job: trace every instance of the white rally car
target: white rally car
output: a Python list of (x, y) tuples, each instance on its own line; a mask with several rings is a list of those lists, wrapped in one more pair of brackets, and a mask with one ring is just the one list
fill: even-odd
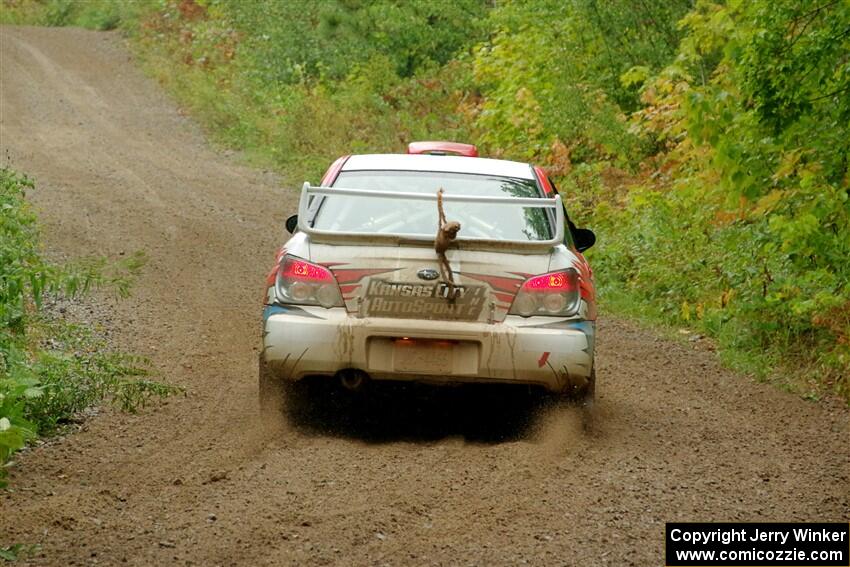
[[(594, 352), (596, 309), (592, 271), (581, 252), (595, 243), (593, 232), (573, 226), (552, 183), (540, 168), (512, 161), (478, 158), (475, 146), (443, 142), (411, 143), (408, 154), (351, 155), (336, 160), (318, 187), (303, 185), (298, 213), (286, 221), (292, 236), (281, 248), (267, 280), (259, 374), (261, 407), (278, 407), (284, 386), (307, 377), (323, 376), (355, 391), (371, 380), (400, 380), (450, 384), (463, 382), (528, 384), (591, 402), (595, 391)], [(461, 228), (446, 255), (453, 282), (445, 281), (434, 246), (438, 227), (437, 194), (441, 188), (447, 220), (460, 222)]]

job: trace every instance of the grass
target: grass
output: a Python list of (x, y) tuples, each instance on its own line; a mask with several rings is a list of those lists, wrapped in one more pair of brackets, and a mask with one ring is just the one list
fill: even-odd
[(694, 337), (700, 337), (699, 341), (707, 341), (724, 367), (751, 377), (757, 381), (767, 383), (808, 400), (819, 400), (829, 395), (829, 390), (817, 379), (818, 369), (813, 367), (792, 367), (787, 357), (783, 357), (775, 350), (754, 348), (750, 345), (738, 345), (738, 335), (731, 325), (719, 332), (708, 329), (699, 321), (683, 321), (679, 315), (659, 309), (648, 309), (645, 301), (616, 287), (608, 286), (599, 292), (600, 309), (603, 314), (607, 312), (619, 317), (624, 317), (650, 332), (668, 340), (690, 345)]
[(76, 264), (58, 265), (47, 261), (42, 255), (36, 218), (25, 198), (26, 192), (36, 190), (32, 180), (8, 168), (1, 168), (0, 173), (0, 276), (0, 487), (5, 486), (5, 479), (12, 455), (30, 441), (41, 435), (53, 434), (78, 417), (83, 410), (107, 400), (124, 411), (137, 412), (155, 399), (176, 393), (176, 388), (151, 379), (150, 365), (144, 359), (114, 350), (87, 325), (70, 323), (60, 318), (45, 306), (52, 298), (76, 299), (93, 288), (108, 288), (123, 296), (127, 296), (133, 278), (143, 266), (143, 255), (137, 254), (122, 263), (110, 263), (102, 258), (81, 259)]

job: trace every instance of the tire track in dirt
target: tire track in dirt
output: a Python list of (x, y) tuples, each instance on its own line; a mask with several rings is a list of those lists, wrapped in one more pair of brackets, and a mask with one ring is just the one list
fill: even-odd
[(297, 421), (274, 428), (256, 420), (256, 369), (262, 277), (281, 237), (280, 222), (295, 206), (295, 193), (280, 188), (276, 177), (250, 169), (209, 148), (202, 134), (136, 67), (118, 35), (79, 30), (5, 27), (0, 28), (0, 157), (35, 178), (39, 186), (33, 195), (51, 254), (71, 256), (146, 251), (150, 261), (129, 302), (97, 299), (96, 312), (119, 346), (151, 357), (165, 379), (187, 387), (189, 395), (137, 416), (104, 411), (79, 432), (23, 454), (11, 478), (14, 490), (0, 494), (0, 540), (43, 544), (34, 564), (338, 565), (425, 564), (658, 565), (661, 558), (665, 520), (847, 520), (850, 515), (850, 416), (843, 406), (807, 402), (721, 369), (712, 354), (662, 340), (627, 323), (602, 317), (599, 344), (599, 430), (585, 435), (570, 409), (538, 409), (531, 403), (445, 391), (425, 405), (399, 395), (347, 417), (321, 406)]

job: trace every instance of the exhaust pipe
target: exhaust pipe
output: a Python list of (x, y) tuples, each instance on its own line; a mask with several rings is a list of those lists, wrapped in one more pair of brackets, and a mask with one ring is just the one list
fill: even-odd
[(341, 385), (348, 391), (357, 391), (361, 390), (369, 379), (368, 375), (361, 370), (353, 369), (345, 369), (338, 373)]

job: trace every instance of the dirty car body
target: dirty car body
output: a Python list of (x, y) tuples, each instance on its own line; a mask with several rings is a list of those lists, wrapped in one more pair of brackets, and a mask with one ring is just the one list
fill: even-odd
[[(453, 155), (383, 154), (346, 156), (333, 164), (319, 187), (303, 186), (295, 234), (283, 245), (267, 278), (262, 355), (260, 360), (261, 396), (269, 381), (296, 381), (313, 376), (336, 377), (351, 385), (351, 375), (374, 380), (401, 380), (434, 383), (502, 383), (536, 385), (552, 392), (592, 396), (594, 388), (595, 295), (591, 269), (575, 242), (561, 199), (541, 170), (524, 163)], [(442, 188), (447, 219), (460, 222), (462, 228), (446, 253), (455, 284), (443, 281), (433, 243), (438, 227), (436, 193)]]

